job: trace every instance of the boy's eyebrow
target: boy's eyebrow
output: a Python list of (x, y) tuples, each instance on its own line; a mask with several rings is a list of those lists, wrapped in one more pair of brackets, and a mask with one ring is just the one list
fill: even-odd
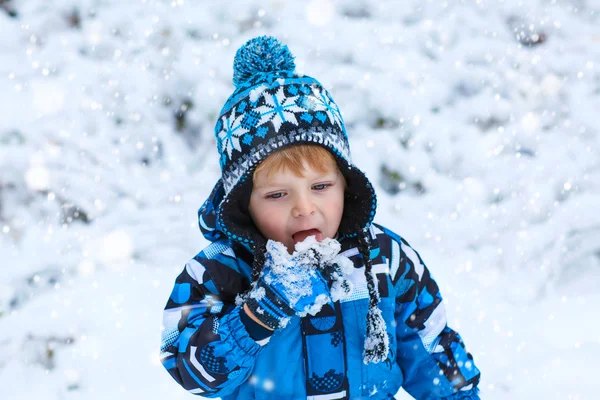
[(265, 179), (261, 179), (259, 183), (257, 183), (256, 179), (254, 182), (254, 188), (263, 188), (277, 186), (284, 186), (284, 184), (273, 179), (269, 178)]
[(254, 184), (254, 188), (258, 189), (262, 189), (277, 186), (284, 186), (281, 184), (279, 184), (275, 182), (273, 182), (269, 181), (271, 182), (267, 182), (260, 184)]
[[(258, 183), (254, 180), (254, 189), (261, 189), (275, 187), (282, 187), (287, 185), (284, 181), (280, 182), (273, 179), (267, 179), (265, 183), (263, 179), (262, 182)], [(318, 175), (310, 179), (313, 180), (322, 180), (320, 179), (329, 180), (335, 180), (339, 177), (337, 173), (331, 172), (324, 173), (319, 173)]]

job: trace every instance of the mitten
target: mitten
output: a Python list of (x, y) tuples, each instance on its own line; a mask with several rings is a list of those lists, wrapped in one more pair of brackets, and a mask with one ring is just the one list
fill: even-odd
[(331, 302), (328, 282), (317, 267), (322, 263), (331, 263), (339, 251), (339, 244), (337, 250), (327, 243), (330, 239), (326, 239), (322, 242), (318, 242), (312, 237), (304, 241), (301, 246), (296, 245), (296, 251), (290, 256), (285, 246), (281, 243), (269, 240), (266, 246), (265, 262), (259, 278), (254, 282), (246, 300), (246, 304), (252, 313), (264, 324), (272, 329), (277, 329), (285, 327), (292, 316), (297, 315), (302, 317), (308, 314), (314, 315), (320, 311), (323, 305)]
[(319, 266), (319, 269), (327, 281), (330, 289), (330, 295), (333, 302), (346, 299), (352, 294), (353, 289), (353, 285), (350, 277), (354, 271), (354, 266), (351, 260), (342, 255), (338, 255), (330, 262)]
[(354, 266), (351, 260), (345, 256), (340, 254), (341, 244), (334, 239), (327, 238), (319, 243), (314, 236), (309, 236), (303, 242), (297, 243), (295, 247), (299, 257), (300, 255), (308, 255), (317, 261), (316, 266), (327, 281), (332, 301), (336, 301), (344, 299), (351, 295), (353, 288), (353, 284), (349, 278), (354, 271)]

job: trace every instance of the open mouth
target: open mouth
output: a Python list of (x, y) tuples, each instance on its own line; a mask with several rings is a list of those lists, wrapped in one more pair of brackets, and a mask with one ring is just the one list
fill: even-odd
[(291, 236), (293, 239), (295, 244), (304, 241), (307, 237), (311, 236), (315, 236), (317, 241), (322, 241), (324, 238), (323, 234), (317, 229), (308, 229), (310, 230), (305, 230), (297, 232)]

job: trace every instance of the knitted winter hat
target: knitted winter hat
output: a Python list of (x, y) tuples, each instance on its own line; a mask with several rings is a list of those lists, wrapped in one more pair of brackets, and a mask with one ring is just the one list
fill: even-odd
[(286, 46), (273, 37), (264, 36), (251, 39), (238, 50), (235, 57), (233, 82), (235, 90), (221, 110), (215, 129), (223, 179), (216, 186), (222, 185), (224, 196), (216, 212), (217, 227), (231, 239), (254, 251), (256, 277), (264, 252), (266, 240), (258, 230), (249, 216), (248, 207), (252, 185), (252, 176), (257, 165), (274, 151), (296, 144), (314, 144), (322, 146), (332, 153), (348, 185), (345, 196), (345, 206), (339, 230), (340, 237), (358, 237), (361, 253), (365, 259), (365, 271), (371, 300), (367, 320), (367, 339), (365, 343), (365, 362), (378, 362), (386, 359), (388, 352), (388, 340), (383, 319), (377, 306), (379, 296), (371, 269), (367, 231), (372, 222), (376, 208), (376, 197), (372, 186), (367, 178), (351, 161), (348, 139), (340, 111), (327, 90), (315, 78), (295, 73), (294, 57)]

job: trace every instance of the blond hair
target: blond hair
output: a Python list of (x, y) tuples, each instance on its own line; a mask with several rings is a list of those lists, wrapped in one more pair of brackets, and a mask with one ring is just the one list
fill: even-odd
[(269, 178), (272, 174), (281, 170), (288, 169), (297, 176), (304, 177), (305, 165), (321, 173), (326, 173), (333, 170), (339, 170), (336, 162), (332, 154), (322, 146), (310, 144), (298, 144), (278, 150), (270, 155), (258, 165), (254, 172), (253, 176), (254, 180), (259, 172), (265, 170)]

